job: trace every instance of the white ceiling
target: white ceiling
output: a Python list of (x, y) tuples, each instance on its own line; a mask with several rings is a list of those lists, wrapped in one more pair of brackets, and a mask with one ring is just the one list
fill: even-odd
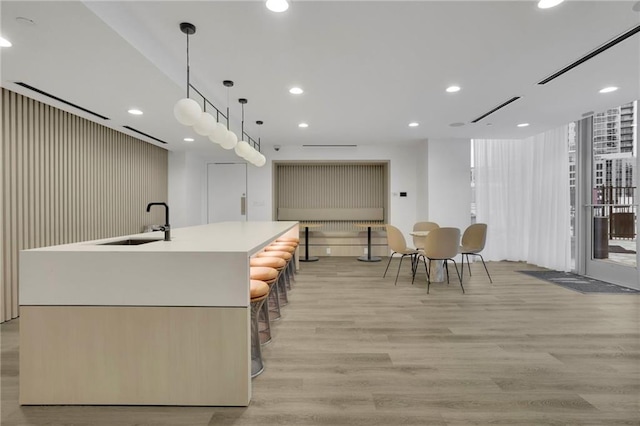
[[(269, 13), (262, 1), (147, 1), (65, 2), (1, 1), (1, 35), (13, 42), (13, 47), (1, 49), (2, 86), (36, 98), (42, 98), (13, 84), (18, 80), (111, 118), (101, 124), (120, 129), (125, 124), (168, 142), (168, 149), (216, 152), (219, 148), (175, 121), (172, 111), (174, 103), (186, 94), (186, 37), (179, 29), (179, 22), (192, 22), (198, 30), (190, 39), (192, 83), (220, 108), (226, 108), (228, 94), (221, 81), (229, 78), (237, 83), (229, 92), (233, 131), (239, 134), (240, 97), (247, 97), (245, 130), (256, 139), (259, 133), (254, 121), (265, 120), (260, 133), (265, 144), (401, 144), (429, 138), (523, 138), (580, 118), (586, 111), (598, 111), (640, 98), (640, 33), (546, 85), (537, 85), (539, 81), (640, 22), (640, 13), (633, 10), (635, 1), (566, 2), (553, 9), (539, 10), (534, 1), (351, 1), (294, 1), (284, 14)], [(470, 122), (515, 95), (523, 98), (475, 124)], [(297, 84), (306, 90), (302, 96), (291, 96), (287, 90)], [(146, 113), (138, 118), (127, 114), (126, 110), (135, 105)], [(621, 90), (603, 96), (597, 90), (614, 84)], [(445, 93), (445, 87), (457, 83), (463, 90), (454, 94)], [(17, 17), (31, 18), (36, 25), (20, 24)], [(187, 135), (197, 139), (193, 144), (181, 141)], [(309, 129), (298, 129), (298, 122), (309, 122)], [(421, 123), (416, 129), (407, 127), (412, 120)], [(94, 119), (70, 107), (62, 107), (80, 115)], [(520, 122), (532, 123), (528, 128), (515, 127)], [(465, 126), (450, 127), (458, 121)]]

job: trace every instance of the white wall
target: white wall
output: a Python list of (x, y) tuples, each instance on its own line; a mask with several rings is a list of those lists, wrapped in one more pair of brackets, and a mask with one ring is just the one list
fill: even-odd
[(171, 216), (171, 226), (175, 228), (206, 224), (206, 192), (207, 176), (206, 163), (202, 162), (198, 154), (170, 151), (169, 155), (168, 200)]
[[(362, 160), (389, 161), (390, 185), (390, 223), (400, 228), (407, 237), (415, 222), (419, 220), (432, 220), (444, 226), (457, 226), (463, 231), (470, 223), (470, 141), (466, 139), (426, 140), (415, 144), (372, 145), (349, 148), (306, 148), (299, 146), (284, 146), (277, 152), (270, 146), (265, 146), (263, 152), (267, 157), (267, 164), (260, 169), (249, 164), (247, 197), (248, 215), (250, 221), (272, 221), (273, 174), (272, 161), (294, 161), (315, 160), (321, 161)], [(172, 152), (169, 156), (169, 203), (172, 215), (172, 226), (179, 227), (206, 224), (207, 164), (214, 162), (242, 162), (233, 152), (220, 150), (214, 155)], [(407, 192), (407, 197), (400, 197), (399, 192)]]
[(428, 207), (428, 196), (429, 192), (428, 187), (428, 141), (424, 140), (418, 144), (415, 160), (417, 187), (416, 214), (416, 222), (421, 221), (427, 221), (429, 212)]
[(462, 233), (470, 224), (470, 206), (471, 200), (470, 177), (470, 139), (429, 139), (427, 143), (427, 150), (428, 220), (438, 223), (442, 227), (459, 227)]

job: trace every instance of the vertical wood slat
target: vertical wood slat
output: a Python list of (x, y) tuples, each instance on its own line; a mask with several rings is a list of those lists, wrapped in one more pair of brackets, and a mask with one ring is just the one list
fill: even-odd
[(158, 209), (147, 214), (143, 209), (149, 201), (167, 201), (168, 175), (168, 154), (166, 150), (2, 88), (1, 96), (2, 145), (0, 149), (0, 266), (0, 322), (18, 317), (18, 258), (19, 250), (142, 232), (144, 225), (163, 223), (162, 211)]
[[(386, 208), (387, 174), (387, 163), (366, 163), (284, 163), (276, 164), (275, 176), (276, 180), (275, 191), (276, 208), (298, 208)], [(323, 231), (353, 231), (357, 230), (351, 222), (330, 222), (316, 221), (323, 224)]]

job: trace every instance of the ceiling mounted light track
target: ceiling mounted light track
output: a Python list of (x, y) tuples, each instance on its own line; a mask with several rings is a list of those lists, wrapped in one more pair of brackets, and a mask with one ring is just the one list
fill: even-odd
[[(186, 36), (186, 73), (187, 77), (186, 88), (186, 97), (178, 101), (174, 107), (174, 117), (182, 124), (186, 126), (192, 126), (194, 131), (199, 135), (208, 137), (210, 141), (215, 143), (228, 150), (236, 148), (238, 144), (238, 136), (230, 130), (229, 97), (229, 89), (234, 86), (234, 81), (224, 79), (223, 84), (227, 89), (227, 106), (225, 114), (212, 103), (195, 87), (191, 84), (190, 75), (189, 36), (196, 34), (196, 27), (190, 23), (184, 22), (179, 25), (180, 29)], [(241, 142), (245, 142), (240, 149), (236, 149), (237, 154), (246, 153), (248, 157), (240, 156), (259, 167), (266, 163), (266, 159), (260, 152), (260, 144), (244, 132), (244, 109), (243, 109)], [(202, 106), (190, 97), (192, 90), (202, 98)], [(208, 111), (208, 107), (211, 112), (215, 111), (215, 116)], [(244, 98), (244, 103), (248, 102)]]

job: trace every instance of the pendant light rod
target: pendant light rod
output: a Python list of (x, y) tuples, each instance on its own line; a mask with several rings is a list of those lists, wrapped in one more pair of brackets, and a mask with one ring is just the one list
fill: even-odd
[[(258, 148), (257, 146), (258, 151), (260, 151), (261, 135), (260, 127), (259, 128), (258, 133), (259, 131), (258, 144)], [(261, 120), (257, 120), (256, 123), (258, 126), (262, 126), (265, 123)]]
[(180, 25), (180, 30), (186, 35), (187, 41), (186, 45), (187, 47), (186, 51), (187, 65), (187, 98), (189, 98), (190, 80), (190, 68), (189, 45), (189, 36), (195, 34), (197, 28), (193, 24), (185, 22), (181, 22)]
[(241, 139), (243, 139), (245, 135), (248, 137), (248, 135), (245, 134), (244, 129), (244, 105), (249, 101), (245, 98), (242, 98), (238, 99), (238, 101), (241, 105)]
[[(245, 98), (241, 98), (237, 100), (241, 105), (241, 138), (251, 145), (260, 153), (260, 143), (254, 139), (248, 134), (244, 130), (245, 115), (244, 114), (244, 105), (248, 103), (248, 100)], [(259, 123), (262, 124), (262, 120), (255, 123)]]
[(229, 131), (230, 126), (229, 119), (229, 88), (234, 86), (234, 82), (230, 80), (224, 80), (223, 83), (224, 86), (227, 87), (227, 110), (226, 108), (227, 116), (227, 128)]

